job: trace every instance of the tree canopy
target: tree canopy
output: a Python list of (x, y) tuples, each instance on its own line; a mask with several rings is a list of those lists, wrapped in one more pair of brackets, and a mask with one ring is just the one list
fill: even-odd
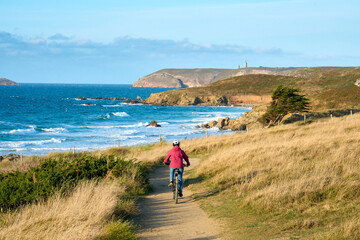
[(290, 113), (294, 113), (307, 112), (309, 109), (309, 100), (305, 96), (300, 94), (298, 89), (290, 88), (280, 85), (273, 91), (272, 96), (272, 101), (265, 114), (261, 117), (260, 121), (265, 125), (272, 125), (282, 120), (284, 116)]

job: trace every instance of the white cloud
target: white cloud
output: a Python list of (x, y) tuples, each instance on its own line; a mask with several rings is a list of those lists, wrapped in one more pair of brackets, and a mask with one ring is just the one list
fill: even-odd
[(110, 43), (100, 43), (87, 40), (81, 41), (58, 34), (50, 37), (27, 39), (5, 32), (0, 32), (0, 72), (6, 75), (20, 75), (30, 82), (46, 82), (50, 79), (55, 82), (61, 82), (68, 81), (72, 83), (82, 81), (91, 82), (106, 78), (109, 84), (114, 79), (122, 79), (122, 83), (130, 83), (138, 78), (163, 68), (235, 68), (247, 61), (251, 67), (262, 66), (278, 67), (301, 66), (334, 65), (344, 66), (359, 61), (359, 57), (334, 56), (318, 55), (306, 55), (301, 53), (289, 52), (277, 47), (256, 49), (238, 45), (195, 44), (187, 40), (180, 41), (125, 37), (119, 37)]

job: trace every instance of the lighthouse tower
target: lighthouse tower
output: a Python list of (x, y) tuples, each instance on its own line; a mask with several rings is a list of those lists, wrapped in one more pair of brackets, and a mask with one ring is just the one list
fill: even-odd
[(244, 67), (245, 68), (247, 68), (247, 62), (245, 60)]

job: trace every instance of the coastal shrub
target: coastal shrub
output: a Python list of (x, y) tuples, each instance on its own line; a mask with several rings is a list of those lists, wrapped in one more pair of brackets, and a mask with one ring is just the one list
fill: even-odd
[(25, 204), (40, 200), (44, 200), (56, 192), (65, 193), (70, 190), (82, 180), (99, 180), (106, 177), (118, 179), (122, 179), (131, 178), (140, 185), (146, 185), (147, 181), (146, 177), (146, 168), (133, 160), (127, 160), (124, 158), (115, 158), (112, 156), (102, 156), (97, 158), (92, 156), (81, 156), (81, 157), (69, 160), (67, 159), (48, 159), (44, 160), (37, 166), (32, 168), (26, 172), (15, 171), (7, 173), (0, 174), (0, 206), (2, 210), (13, 209)]
[(265, 114), (260, 118), (260, 122), (265, 125), (272, 125), (282, 120), (284, 116), (290, 113), (294, 113), (307, 112), (309, 109), (309, 101), (304, 95), (300, 95), (298, 89), (290, 88), (280, 85), (273, 91), (272, 96), (272, 101)]

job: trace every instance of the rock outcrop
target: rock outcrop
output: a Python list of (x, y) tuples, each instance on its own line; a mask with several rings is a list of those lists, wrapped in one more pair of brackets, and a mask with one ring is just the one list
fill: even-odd
[(160, 105), (171, 105), (169, 106), (178, 105), (185, 106), (190, 105), (213, 106), (229, 106), (233, 105), (238, 106), (250, 106), (260, 104), (265, 104), (271, 102), (271, 96), (269, 95), (260, 96), (250, 95), (225, 96), (220, 96), (216, 95), (210, 96), (191, 96), (185, 93), (183, 94), (173, 94), (166, 92), (161, 93), (155, 93), (151, 94), (149, 98), (148, 98), (141, 102), (145, 104)]
[(147, 127), (151, 126), (156, 127), (160, 127), (162, 126), (158, 124), (157, 121), (153, 120), (151, 123), (146, 126)]
[(222, 129), (227, 126), (229, 125), (230, 121), (229, 117), (225, 117), (227, 118), (219, 118), (217, 123), (217, 127), (220, 129)]
[(358, 87), (360, 87), (360, 79), (358, 79), (355, 81), (355, 85)]
[(201, 125), (202, 128), (208, 128), (217, 127), (221, 130), (227, 130), (229, 129), (235, 131), (247, 131), (248, 127), (253, 129), (262, 127), (258, 120), (265, 112), (266, 110), (266, 105), (260, 105), (255, 107), (254, 107), (252, 111), (248, 112), (247, 112), (242, 116), (236, 119), (229, 119), (229, 117), (223, 118), (219, 118), (218, 121), (213, 121)]
[(193, 105), (216, 106), (224, 106), (228, 105), (228, 101), (227, 97), (223, 96), (190, 96), (186, 94), (178, 94), (174, 95), (166, 93), (152, 93), (149, 98), (148, 98), (141, 102), (145, 104), (162, 105), (167, 105), (171, 106), (178, 105), (182, 106)]
[[(74, 99), (76, 100), (82, 101), (91, 100), (105, 100), (120, 101), (124, 101), (124, 103), (133, 104), (137, 104), (141, 102), (142, 100), (143, 99), (139, 96), (138, 95), (136, 99), (128, 99), (124, 97), (120, 98), (116, 97), (105, 98), (101, 97), (87, 98), (89, 97), (78, 97)], [(88, 105), (87, 103), (86, 105)]]
[(18, 86), (19, 84), (15, 82), (5, 78), (0, 78), (0, 85), (9, 86)]
[(208, 123), (204, 124), (201, 125), (202, 128), (211, 128), (217, 126), (217, 121), (214, 120)]

